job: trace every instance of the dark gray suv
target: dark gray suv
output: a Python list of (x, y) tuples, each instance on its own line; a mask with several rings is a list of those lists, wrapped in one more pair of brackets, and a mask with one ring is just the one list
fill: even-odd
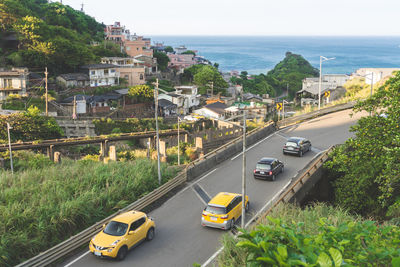
[(285, 144), (283, 148), (283, 154), (296, 154), (300, 157), (302, 157), (305, 152), (310, 151), (312, 146), (310, 141), (308, 139), (301, 137), (290, 137)]

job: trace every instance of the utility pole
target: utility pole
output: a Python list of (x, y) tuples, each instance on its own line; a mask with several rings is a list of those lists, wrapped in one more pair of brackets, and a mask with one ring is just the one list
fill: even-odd
[(13, 164), (12, 153), (11, 144), (10, 133), (10, 129), (12, 129), (12, 126), (11, 128), (9, 123), (7, 123), (8, 140), (9, 145), (10, 161), (12, 175), (13, 173)]
[(242, 165), (242, 208), (241, 223), (241, 227), (244, 228), (245, 226), (245, 214), (246, 190), (246, 110), (243, 110), (243, 155), (242, 160), (243, 158)]
[(214, 86), (213, 82), (211, 82), (211, 97), (213, 97), (213, 86)]
[(45, 69), (45, 103), (46, 101), (45, 108), (45, 113), (47, 117), (48, 115), (48, 77), (47, 66)]
[(158, 117), (158, 90), (159, 82), (157, 78), (156, 80), (154, 92), (155, 104), (155, 111), (156, 129), (156, 139), (157, 157), (158, 175), (158, 180), (160, 186), (161, 184), (161, 176), (160, 163), (160, 159), (159, 140), (159, 136)]
[(177, 116), (178, 120), (178, 167), (180, 164), (180, 120), (179, 115)]

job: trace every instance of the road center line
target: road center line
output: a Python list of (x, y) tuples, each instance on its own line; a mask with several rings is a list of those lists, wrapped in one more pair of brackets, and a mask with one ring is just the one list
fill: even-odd
[(197, 193), (197, 191), (193, 186), (198, 185), (196, 184), (192, 186), (191, 185), (191, 188), (193, 191), (198, 197), (205, 206), (207, 205), (207, 204), (203, 198), (199, 193), (198, 191)]
[(64, 267), (68, 267), (70, 266), (85, 256), (91, 252), (89, 251), (86, 252), (74, 260), (69, 263), (65, 265), (64, 266)]
[[(250, 147), (246, 149), (246, 152), (258, 145), (274, 135), (276, 133), (273, 133), (271, 134), (265, 138), (261, 140), (255, 144)], [(231, 159), (232, 161), (236, 159), (238, 157), (244, 153), (242, 152), (240, 152), (240, 153), (232, 158)]]

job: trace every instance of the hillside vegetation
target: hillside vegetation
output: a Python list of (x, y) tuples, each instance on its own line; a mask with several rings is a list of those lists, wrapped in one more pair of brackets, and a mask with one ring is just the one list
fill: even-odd
[(95, 46), (90, 45), (93, 42), (102, 42), (104, 33), (104, 25), (97, 23), (95, 19), (58, 2), (54, 2), (50, 3), (46, 0), (2, 0), (0, 3), (0, 66), (22, 66), (36, 69), (38, 68), (43, 69), (46, 65), (49, 69), (51, 74), (56, 74), (76, 71), (81, 66), (90, 63), (98, 61), (101, 56), (117, 56), (121, 54), (119, 48), (111, 44)]
[(303, 210), (293, 205), (287, 204), (281, 204), (276, 207), (270, 215), (262, 220), (260, 224), (249, 231), (243, 230), (236, 240), (230, 235), (225, 235), (223, 240), (224, 248), (218, 259), (218, 266), (247, 266), (251, 267), (266, 266), (319, 266), (323, 267), (344, 266), (400, 266), (400, 230), (398, 226), (389, 224), (379, 225), (373, 221), (365, 220), (358, 216), (354, 216), (339, 208), (333, 208), (322, 204), (318, 204), (312, 207), (308, 207)]
[(318, 69), (314, 68), (309, 62), (300, 55), (294, 54), (290, 52), (287, 52), (284, 59), (280, 62), (271, 70), (267, 74), (251, 75), (252, 79), (247, 79), (247, 72), (243, 72), (239, 77), (233, 77), (231, 81), (236, 84), (243, 85), (244, 91), (259, 94), (269, 94), (272, 96), (277, 96), (289, 89), (289, 96), (293, 98), (296, 92), (302, 89), (302, 80), (307, 77), (317, 77), (319, 73)]

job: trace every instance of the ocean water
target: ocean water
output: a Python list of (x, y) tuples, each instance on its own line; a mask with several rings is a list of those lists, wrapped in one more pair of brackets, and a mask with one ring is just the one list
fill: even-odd
[(332, 57), (336, 59), (324, 62), (322, 68), (323, 73), (332, 74), (349, 74), (360, 68), (385, 68), (400, 67), (400, 36), (390, 37), (309, 37), (272, 36), (253, 37), (241, 36), (238, 37), (224, 36), (151, 36), (153, 42), (162, 42), (166, 45), (174, 47), (185, 45), (188, 49), (197, 50), (199, 55), (204, 56), (212, 62), (217, 62), (220, 66), (220, 70), (225, 71), (236, 70), (240, 71), (245, 70), (252, 74), (265, 73), (272, 68), (284, 58), (287, 51), (301, 55), (315, 67), (319, 69), (319, 56)]

